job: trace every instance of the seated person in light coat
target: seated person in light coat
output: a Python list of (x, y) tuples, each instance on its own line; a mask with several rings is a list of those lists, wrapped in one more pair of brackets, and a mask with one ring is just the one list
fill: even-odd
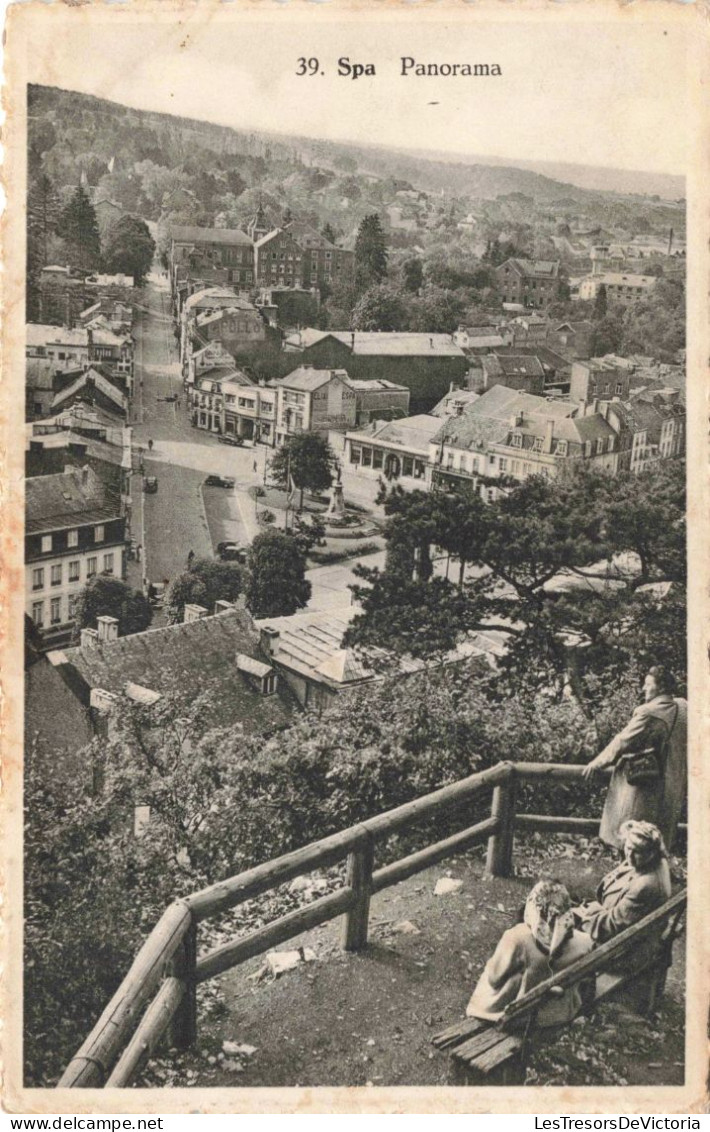
[[(573, 909), (575, 923), (597, 946), (606, 942), (662, 905), (671, 896), (671, 883), (666, 850), (660, 831), (648, 821), (627, 821), (621, 828), (620, 835), (623, 839), (624, 861), (604, 876), (597, 891), (597, 900)], [(638, 947), (626, 957), (626, 963), (632, 966), (639, 962)]]
[[(467, 1016), (493, 1020), (499, 1019), (507, 1006), (591, 950), (593, 945), (590, 937), (574, 929), (570, 897), (565, 887), (557, 881), (544, 880), (537, 883), (531, 891), (526, 902), (523, 921), (504, 932), (492, 957), (488, 960), (467, 1008)], [(562, 990), (542, 1005), (537, 1016), (537, 1025), (547, 1026), (568, 1022), (579, 1012), (582, 998), (576, 986)]]

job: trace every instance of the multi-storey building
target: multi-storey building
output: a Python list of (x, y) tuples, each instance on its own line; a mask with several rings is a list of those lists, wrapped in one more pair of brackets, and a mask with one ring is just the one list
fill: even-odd
[(610, 399), (615, 397), (624, 400), (628, 400), (630, 379), (634, 368), (631, 363), (621, 364), (620, 360), (613, 361), (609, 358), (593, 358), (588, 361), (577, 360), (572, 363), (569, 396), (571, 401), (589, 403), (603, 398)]
[(238, 229), (211, 229), (192, 226), (174, 226), (171, 230), (171, 239), (169, 257), (171, 280), (175, 289), (179, 280), (187, 278), (202, 280), (203, 286), (236, 284), (248, 288), (254, 284), (254, 257), (252, 241), (248, 234)]
[(557, 298), (559, 290), (559, 261), (538, 261), (510, 258), (495, 269), (498, 287), (503, 303), (530, 308), (545, 308)]
[(313, 230), (304, 226), (290, 227), (275, 229), (257, 240), (254, 246), (256, 282), (262, 287), (290, 287), (306, 289), (320, 289), (324, 284), (328, 286), (351, 279), (354, 269), (354, 253), (337, 247)]
[(123, 578), (125, 571), (125, 522), (119, 492), (105, 483), (91, 467), (67, 469), (62, 473), (29, 477), (25, 482), (26, 516), (25, 531), (26, 611), (42, 635), (47, 647), (55, 647), (66, 642), (74, 631), (74, 614), (77, 595), (87, 581), (99, 574)]
[(350, 385), (347, 372), (339, 369), (316, 369), (305, 364), (272, 384), (278, 391), (277, 413), (275, 441), (278, 446), (290, 435), (304, 431), (319, 431), (326, 432), (331, 429), (344, 430), (356, 424), (356, 394)]
[(654, 288), (657, 282), (656, 276), (647, 276), (639, 274), (625, 274), (618, 272), (609, 272), (600, 274), (594, 274), (582, 279), (579, 285), (579, 300), (594, 300), (603, 285), (606, 291), (607, 302), (614, 305), (628, 306), (649, 294)]
[(273, 446), (275, 442), (278, 396), (278, 389), (263, 383), (246, 385), (241, 379), (226, 378), (222, 383), (223, 412), (222, 431), (225, 435), (234, 435)]

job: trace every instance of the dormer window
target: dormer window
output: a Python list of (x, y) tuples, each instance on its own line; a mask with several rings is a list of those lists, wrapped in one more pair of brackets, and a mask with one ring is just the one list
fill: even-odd
[(277, 674), (272, 666), (245, 654), (237, 654), (237, 669), (247, 677), (254, 688), (263, 696), (274, 694), (277, 689)]
[(510, 442), (512, 447), (521, 448), (522, 446), (522, 433), (515, 432), (511, 434)]
[(557, 456), (566, 456), (568, 453), (568, 442), (565, 440), (559, 440), (557, 444)]
[(535, 452), (542, 452), (542, 445), (543, 441), (542, 437), (534, 437), (533, 450)]

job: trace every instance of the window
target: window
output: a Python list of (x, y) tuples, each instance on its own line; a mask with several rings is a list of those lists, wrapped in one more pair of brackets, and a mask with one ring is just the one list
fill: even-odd
[(604, 450), (604, 440), (601, 436), (597, 441), (597, 454), (602, 454)]
[(542, 447), (543, 437), (534, 437), (533, 450), (535, 452), (542, 452)]
[(618, 382), (616, 385), (615, 390), (616, 395), (618, 396), (622, 395), (623, 391), (623, 386), (622, 382)]
[(499, 468), (501, 472), (507, 472), (508, 462), (507, 458), (501, 457), (499, 463)]
[(566, 456), (568, 448), (567, 441), (565, 440), (559, 440), (557, 444), (557, 455), (562, 456)]
[(94, 527), (94, 542), (102, 542), (105, 537), (105, 530), (103, 525), (98, 525)]
[(32, 619), (37, 627), (43, 627), (44, 621), (44, 602), (41, 601), (32, 603)]
[(402, 459), (402, 475), (407, 476), (413, 476), (413, 458), (405, 455)]
[(71, 582), (78, 581), (80, 577), (80, 561), (71, 561), (69, 564), (69, 581)]
[(61, 563), (51, 567), (51, 585), (54, 586), (61, 585), (62, 581), (62, 566)]
[(95, 576), (97, 572), (97, 557), (89, 557), (87, 560), (87, 580)]
[(614, 437), (609, 437), (608, 442), (608, 452), (612, 452), (614, 448)]
[(353, 464), (359, 464), (361, 460), (361, 448), (356, 445), (351, 445), (350, 452), (350, 462)]
[(78, 530), (74, 529), (75, 530), (69, 530), (67, 536), (67, 543), (68, 547), (78, 547)]
[(414, 478), (423, 478), (425, 471), (425, 467), (422, 461), (415, 459), (413, 472)]
[(43, 589), (44, 585), (44, 568), (39, 568), (32, 571), (32, 588), (34, 591)]
[(383, 454), (382, 450), (374, 449), (373, 452), (373, 469), (378, 469), (382, 468), (383, 464)]
[(50, 552), (52, 549), (52, 535), (43, 535), (41, 538), (41, 549), (42, 553)]
[(522, 434), (518, 433), (513, 433), (511, 436), (511, 446), (518, 448), (522, 447)]
[(50, 618), (51, 624), (58, 624), (61, 620), (61, 600), (58, 596), (57, 598), (52, 598), (50, 604)]
[(368, 447), (363, 447), (362, 452), (362, 467), (372, 467), (372, 449)]
[(108, 553), (103, 556), (103, 571), (112, 575), (114, 567), (114, 553)]

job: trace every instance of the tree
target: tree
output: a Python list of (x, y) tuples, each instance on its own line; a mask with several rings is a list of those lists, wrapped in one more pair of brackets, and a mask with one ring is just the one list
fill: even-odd
[(304, 491), (318, 492), (326, 490), (331, 486), (336, 458), (327, 440), (322, 434), (314, 432), (302, 432), (289, 436), (286, 441), (275, 453), (270, 465), (273, 481), (289, 490), (291, 479), (300, 492), (299, 510), (303, 508)]
[(236, 563), (217, 561), (203, 558), (193, 560), (187, 569), (173, 579), (167, 591), (165, 602), (168, 624), (182, 623), (185, 604), (196, 604), (204, 607), (211, 613), (216, 602), (220, 600), (234, 602), (244, 590), (244, 569)]
[(412, 300), (410, 328), (419, 332), (446, 333), (451, 334), (462, 324), (466, 311), (466, 303), (459, 293), (454, 291), (428, 285), (419, 296)]
[(150, 626), (152, 619), (152, 609), (146, 597), (138, 591), (134, 590), (120, 579), (104, 575), (97, 575), (88, 581), (78, 595), (75, 610), (75, 617), (78, 628), (96, 628), (98, 616), (109, 616), (117, 618), (119, 622), (119, 635), (124, 636), (144, 631)]
[[(438, 494), (392, 492), (384, 499), (388, 553), (384, 572), (360, 566), (356, 572), (365, 584), (351, 587), (362, 607), (345, 636), (350, 645), (385, 647), (422, 657), (451, 649), (470, 631), (495, 628), (506, 641), (506, 654), (501, 663), (511, 687), (550, 686), (560, 691), (574, 677), (570, 641), (583, 642), (588, 670), (634, 670), (643, 651), (638, 640), (643, 631), (636, 591), (647, 582), (670, 581), (682, 591), (685, 583), (685, 527), (682, 465), (675, 463), (642, 478), (626, 473), (613, 478), (587, 472), (572, 473), (553, 482), (532, 476), (485, 507), (477, 496), (449, 500)], [(467, 582), (461, 568), (458, 588), (431, 570), (433, 547), (443, 548), (476, 568)], [(683, 645), (673, 646), (682, 612), (671, 602), (654, 613), (654, 646), (662, 639), (661, 625), (666, 624), (670, 650), (678, 663)], [(608, 562), (615, 580), (610, 588), (600, 585), (598, 564)], [(614, 568), (618, 555), (636, 555), (632, 571)], [(552, 579), (572, 579), (561, 588)]]
[(394, 331), (406, 329), (408, 325), (408, 311), (401, 295), (393, 288), (384, 283), (371, 287), (363, 293), (353, 309), (351, 317), (351, 325), (353, 329), (368, 331)]
[(99, 231), (95, 211), (84, 188), (80, 185), (76, 189), (68, 203), (60, 213), (56, 228), (57, 234), (65, 240), (70, 265), (85, 273), (100, 267), (101, 253)]
[(405, 290), (416, 295), (423, 285), (423, 265), (421, 259), (417, 257), (412, 257), (404, 262), (402, 266), (403, 283)]
[(659, 278), (653, 289), (647, 297), (632, 304), (626, 309), (623, 320), (621, 348), (627, 353), (639, 353), (652, 356), (664, 361), (674, 361), (679, 350), (685, 348), (685, 287), (681, 280)]
[(335, 244), (337, 238), (334, 230), (330, 223), (326, 223), (322, 229), (322, 233), (323, 237), (331, 243)]
[(599, 287), (596, 294), (594, 304), (593, 315), (594, 321), (601, 321), (606, 318), (608, 310), (608, 302), (606, 285), (602, 283)]
[(621, 315), (617, 311), (612, 311), (603, 318), (596, 322), (592, 333), (590, 347), (592, 356), (598, 357), (613, 353), (618, 353), (621, 348), (623, 332), (623, 324)]
[(311, 584), (305, 577), (306, 559), (297, 539), (286, 533), (276, 530), (269, 530), (257, 536), (250, 546), (248, 560), (247, 606), (255, 618), (290, 615), (306, 605), (311, 595)]
[(355, 245), (355, 262), (356, 274), (362, 288), (381, 283), (387, 274), (387, 253), (385, 237), (380, 218), (379, 213), (373, 213), (366, 216), (362, 221), (359, 227)]
[(119, 272), (133, 277), (136, 286), (141, 286), (152, 264), (156, 246), (145, 221), (133, 216), (123, 216), (110, 229), (104, 251), (104, 265), (106, 270), (112, 273)]
[(38, 279), (40, 270), (49, 263), (49, 253), (50, 243), (55, 231), (59, 214), (59, 202), (51, 180), (45, 174), (31, 166), (28, 170), (26, 280), (27, 293), (26, 297), (28, 317), (39, 318)]

